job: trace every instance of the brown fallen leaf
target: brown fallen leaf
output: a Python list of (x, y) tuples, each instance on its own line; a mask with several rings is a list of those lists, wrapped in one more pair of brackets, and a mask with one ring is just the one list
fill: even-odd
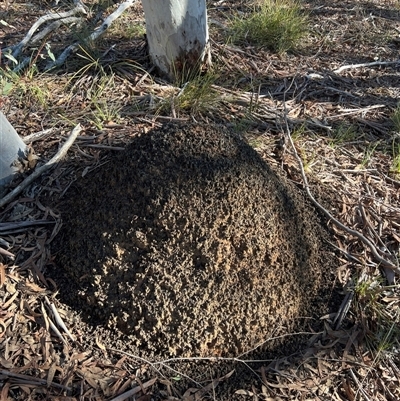
[(26, 279), (25, 285), (31, 290), (35, 292), (43, 292), (47, 290), (43, 288), (34, 283), (30, 282), (27, 280)]
[(204, 396), (214, 389), (216, 388), (216, 387), (220, 382), (225, 380), (229, 378), (235, 371), (234, 369), (227, 374), (220, 378), (213, 380), (211, 383), (204, 387), (199, 389), (191, 388), (187, 390), (183, 396), (182, 401), (197, 401), (201, 400)]
[(14, 366), (12, 362), (0, 356), (0, 363), (4, 368), (9, 369), (13, 368)]

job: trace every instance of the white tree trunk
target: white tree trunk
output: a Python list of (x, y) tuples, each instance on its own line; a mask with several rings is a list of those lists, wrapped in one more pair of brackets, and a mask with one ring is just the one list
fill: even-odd
[(181, 77), (185, 78), (199, 69), (204, 62), (210, 62), (210, 53), (208, 39), (208, 30), (206, 6), (206, 0), (142, 0), (146, 22), (146, 32), (149, 48), (149, 52), (152, 62), (159, 70), (164, 75), (171, 81)]
[(13, 176), (17, 173), (18, 169), (15, 164), (19, 158), (25, 158), (26, 154), (26, 146), (15, 130), (2, 113), (0, 111), (0, 198), (4, 195), (7, 184), (12, 180)]

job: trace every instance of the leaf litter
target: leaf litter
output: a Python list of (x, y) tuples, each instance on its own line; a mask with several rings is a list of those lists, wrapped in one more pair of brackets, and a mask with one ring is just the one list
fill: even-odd
[[(400, 176), (391, 172), (392, 155), (385, 151), (396, 140), (389, 114), (397, 107), (399, 76), (396, 65), (366, 65), (380, 59), (392, 61), (398, 59), (398, 10), (394, 1), (350, 2), (323, 2), (316, 0), (307, 2), (316, 33), (309, 45), (310, 54), (277, 55), (250, 46), (241, 49), (225, 44), (220, 30), (212, 26), (214, 60), (221, 65), (226, 77), (239, 77), (233, 88), (227, 79), (217, 80), (213, 89), (220, 100), (217, 114), (196, 116), (204, 121), (237, 121), (248, 126), (248, 139), (268, 162), (283, 169), (291, 180), (302, 186), (301, 176), (294, 158), (286, 147), (281, 145), (284, 110), (282, 101), (286, 95), (287, 118), (294, 136), (298, 135), (296, 147), (305, 164), (313, 193), (321, 203), (346, 225), (363, 233), (384, 256), (399, 258), (400, 234)], [(84, 89), (93, 84), (90, 77), (80, 83), (81, 92), (69, 99), (55, 88), (59, 106), (68, 105), (73, 111), (74, 118), (84, 122), (87, 129), (76, 142), (68, 158), (76, 163), (74, 168), (59, 165), (0, 211), (0, 296), (2, 300), (0, 311), (0, 369), (1, 399), (52, 399), (56, 400), (115, 399), (169, 399), (211, 399), (217, 383), (228, 379), (226, 374), (179, 394), (172, 379), (165, 377), (152, 361), (140, 361), (112, 352), (97, 338), (97, 347), (88, 348), (83, 340), (85, 334), (77, 316), (57, 301), (57, 285), (46, 274), (46, 266), (53, 261), (48, 247), (60, 227), (60, 215), (49, 206), (56, 197), (62, 195), (76, 178), (107, 163), (107, 155), (102, 153), (102, 148), (123, 148), (130, 138), (167, 120), (191, 118), (183, 112), (160, 116), (154, 107), (168, 96), (179, 93), (180, 89), (164, 83), (156, 83), (144, 72), (131, 75), (129, 80), (119, 79), (120, 96), (112, 95), (121, 106), (134, 105), (135, 111), (127, 110), (116, 129), (111, 126), (96, 127), (87, 122)], [(379, 329), (381, 310), (398, 331), (400, 291), (392, 270), (380, 269), (367, 247), (331, 224), (337, 238), (336, 246), (342, 262), (337, 278), (345, 294), (353, 294), (338, 326), (336, 314), (324, 316), (324, 331), (311, 336), (308, 346), (294, 355), (263, 363), (238, 360), (251, 366), (256, 378), (244, 388), (235, 390), (238, 399), (271, 400), (295, 399), (332, 400), (400, 400), (400, 365), (398, 340), (390, 349), (368, 347), (368, 340)], [(57, 147), (69, 131), (68, 124), (55, 123), (43, 109), (26, 110), (23, 103), (5, 98), (2, 103), (10, 119), (23, 135), (42, 131), (42, 124), (47, 127), (57, 126), (57, 130), (34, 141), (40, 162), (50, 159)], [(19, 13), (22, 31), (27, 31), (35, 18), (43, 14), (36, 1), (29, 15), (16, 0), (8, 6), (13, 13)], [(209, 9), (214, 19), (225, 25), (227, 10), (232, 13), (243, 5), (227, 2), (215, 2)], [(353, 139), (336, 137), (341, 123), (354, 128)], [(7, 41), (20, 40), (9, 19), (7, 30)], [(363, 294), (360, 289), (360, 283), (376, 290)], [(367, 64), (357, 68), (339, 69), (345, 65), (356, 65)], [(139, 8), (132, 14), (143, 19)], [(294, 76), (298, 77), (291, 87), (288, 82)], [(392, 35), (392, 42), (381, 34)]]

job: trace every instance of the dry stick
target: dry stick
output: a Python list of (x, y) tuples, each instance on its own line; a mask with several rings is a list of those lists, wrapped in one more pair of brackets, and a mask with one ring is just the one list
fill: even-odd
[(1, 199), (0, 200), (0, 208), (2, 207), (12, 200), (18, 195), (30, 184), (43, 173), (48, 170), (61, 160), (66, 154), (69, 149), (72, 145), (78, 135), (82, 131), (82, 127), (79, 123), (72, 131), (70, 135), (67, 140), (54, 157), (45, 164), (38, 168), (20, 184), (12, 191)]
[[(30, 45), (33, 45), (40, 40), (41, 40), (51, 32), (57, 29), (59, 26), (64, 25), (82, 22), (84, 20), (79, 17), (67, 17), (56, 21), (49, 25), (42, 31), (35, 35), (30, 42)], [(33, 62), (31, 57), (26, 57), (18, 63), (18, 64), (13, 70), (13, 72), (17, 73), (22, 70), (28, 65)]]
[(53, 133), (54, 129), (53, 128), (49, 128), (42, 131), (33, 133), (22, 138), (23, 142), (27, 144), (32, 143), (43, 138), (43, 137)]
[[(0, 370), (0, 375), (4, 375), (11, 378), (18, 379), (26, 381), (31, 381), (35, 384), (43, 385), (46, 386), (48, 385), (47, 380), (38, 378), (31, 376), (26, 375), (17, 373), (15, 373), (5, 370)], [(52, 382), (51, 381), (50, 386), (58, 388), (63, 390), (70, 391), (71, 391), (71, 388), (66, 386), (61, 385), (57, 383)]]
[(47, 314), (43, 303), (41, 303), (41, 309), (43, 316), (44, 319), (46, 323), (46, 329), (50, 334), (50, 330), (49, 329), (51, 328), (59, 339), (66, 345), (68, 345), (66, 341), (58, 329)]
[[(95, 30), (92, 34), (87, 37), (84, 41), (93, 41), (103, 34), (109, 27), (125, 10), (133, 5), (137, 0), (128, 0), (119, 5), (118, 9), (115, 11), (105, 19), (100, 27)], [(81, 42), (75, 42), (75, 43), (67, 47), (57, 59), (51, 63), (48, 64), (45, 69), (47, 71), (51, 69), (59, 66), (63, 64), (68, 57), (79, 49)]]
[(86, 14), (86, 11), (84, 7), (79, 5), (73, 9), (67, 12), (59, 13), (50, 13), (39, 18), (32, 26), (26, 35), (19, 44), (16, 45), (12, 54), (14, 58), (17, 58), (20, 53), (23, 49), (26, 46), (36, 30), (44, 23), (48, 21), (65, 18), (69, 17), (79, 12)]
[(57, 29), (62, 25), (72, 24), (80, 22), (84, 21), (83, 20), (83, 18), (79, 17), (68, 17), (58, 20), (54, 21), (54, 22), (47, 26), (44, 30), (40, 32), (32, 38), (30, 44), (33, 45), (48, 35), (48, 34)]
[(379, 172), (384, 179), (395, 185), (400, 186), (400, 181), (398, 180), (393, 179), (381, 172)]
[(317, 201), (311, 193), (307, 178), (305, 173), (302, 161), (298, 154), (292, 139), (288, 123), (287, 114), (286, 103), (285, 99), (286, 91), (285, 91), (283, 103), (284, 107), (285, 133), (291, 146), (294, 155), (298, 163), (304, 184), (306, 192), (313, 204), (319, 209), (337, 226), (342, 230), (357, 238), (370, 248), (371, 251), (376, 260), (384, 266), (390, 269), (399, 274), (400, 274), (400, 270), (398, 266), (386, 259), (381, 257), (372, 242), (359, 232), (348, 227), (332, 216), (330, 212), (327, 210), (320, 204)]
[(400, 64), (400, 60), (396, 60), (398, 61), (394, 61), (380, 62), (380, 61), (368, 63), (356, 64), (349, 65), (345, 65), (333, 71), (333, 72), (337, 74), (347, 69), (353, 69), (365, 67), (379, 66), (384, 65), (395, 65)]

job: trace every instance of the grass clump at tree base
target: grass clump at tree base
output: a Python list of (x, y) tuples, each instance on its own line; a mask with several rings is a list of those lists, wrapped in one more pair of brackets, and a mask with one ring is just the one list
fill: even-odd
[(307, 17), (302, 10), (300, 3), (294, 0), (284, 0), (280, 1), (272, 0), (263, 0), (250, 13), (244, 16), (239, 16), (234, 19), (232, 23), (232, 32), (234, 42), (241, 42), (246, 41), (259, 46), (267, 47), (273, 51), (281, 53), (296, 48), (302, 38), (306, 35), (308, 28), (308, 24)]

